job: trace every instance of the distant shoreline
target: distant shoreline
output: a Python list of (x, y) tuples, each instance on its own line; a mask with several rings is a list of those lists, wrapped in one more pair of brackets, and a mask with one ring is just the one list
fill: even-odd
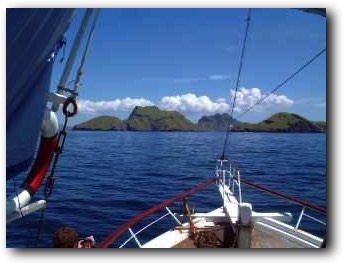
[[(108, 132), (106, 133), (114, 132), (118, 132), (122, 133), (129, 132), (135, 132), (133, 133), (140, 132), (149, 133), (153, 132), (170, 133), (207, 133), (211, 132), (218, 133), (226, 133), (226, 131), (222, 130), (223, 131), (217, 130), (165, 130), (103, 130), (97, 129), (91, 130), (93, 129), (74, 129), (71, 127), (67, 128), (72, 131), (91, 132)], [(280, 134), (326, 134), (326, 131), (303, 131), (305, 132), (299, 131), (231, 131), (231, 133), (259, 133)]]

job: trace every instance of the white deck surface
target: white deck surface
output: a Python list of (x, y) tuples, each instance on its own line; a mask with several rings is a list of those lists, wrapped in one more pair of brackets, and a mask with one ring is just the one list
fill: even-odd
[[(291, 213), (261, 213), (252, 211), (252, 221), (254, 225), (252, 236), (252, 247), (267, 248), (311, 248), (318, 247), (322, 244), (322, 239), (300, 230), (297, 230), (293, 227), (285, 223), (291, 221), (292, 217)], [(224, 201), (223, 206), (208, 213), (197, 213), (192, 215), (195, 226), (200, 227), (211, 226), (217, 223), (230, 221), (234, 224), (238, 221), (239, 215), (239, 205), (237, 200), (227, 186), (219, 185), (219, 191)], [(144, 248), (171, 248), (180, 243), (188, 238), (188, 223), (183, 223), (184, 230), (170, 230), (153, 239), (142, 246)]]

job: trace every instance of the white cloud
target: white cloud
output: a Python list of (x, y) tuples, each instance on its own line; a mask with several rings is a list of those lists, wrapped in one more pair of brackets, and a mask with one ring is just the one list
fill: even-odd
[[(236, 101), (236, 106), (234, 111), (239, 112), (244, 110), (266, 97), (267, 94), (263, 94), (259, 88), (241, 88), (237, 90)], [(260, 110), (267, 108), (274, 107), (272, 106), (288, 107), (294, 104), (294, 101), (288, 98), (287, 96), (283, 95), (272, 94), (265, 99), (254, 108)], [(233, 100), (235, 94), (235, 90), (231, 90), (230, 95)]]
[(228, 46), (230, 47), (226, 47), (225, 50), (225, 51), (229, 52), (233, 52), (236, 51), (236, 47), (234, 46)]
[(189, 93), (189, 94), (180, 95), (174, 96), (166, 96), (161, 99), (158, 104), (158, 107), (165, 110), (173, 110), (185, 113), (205, 113), (226, 112), (229, 110), (229, 105), (225, 99), (221, 98), (216, 100), (217, 101), (212, 101), (209, 97), (205, 96), (200, 96), (198, 97), (194, 94)]
[(326, 102), (322, 102), (314, 104), (315, 108), (316, 107), (326, 108)]
[(217, 101), (215, 102), (220, 103), (226, 103), (226, 99), (224, 98), (219, 98), (215, 100)]
[(312, 106), (319, 107), (326, 107), (326, 99), (325, 99), (322, 97), (307, 97), (309, 98), (304, 98), (296, 100), (295, 103), (295, 104), (302, 105)]
[(152, 102), (146, 99), (142, 98), (132, 98), (126, 97), (128, 98), (121, 99), (117, 99), (110, 101), (99, 101), (83, 100), (79, 100), (78, 103), (78, 107), (80, 112), (93, 113), (99, 112), (114, 111), (128, 111), (132, 110), (135, 106), (147, 106), (154, 105)]
[(193, 83), (203, 81), (221, 81), (230, 79), (231, 76), (230, 75), (214, 74), (207, 77), (199, 78), (178, 78), (174, 79), (174, 82), (179, 83)]
[(173, 96), (166, 96), (160, 99), (158, 103), (156, 104), (147, 99), (141, 98), (131, 98), (117, 99), (110, 101), (105, 101), (79, 100), (78, 103), (79, 111), (86, 113), (108, 112), (125, 111), (130, 111), (136, 106), (146, 106), (157, 105), (160, 109), (165, 110), (173, 110), (185, 113), (206, 113), (227, 112), (229, 109), (229, 105), (224, 98), (219, 98), (213, 101), (207, 96), (198, 96), (190, 93), (188, 94)]
[(226, 47), (223, 49), (227, 52), (233, 53), (234, 52), (238, 52), (239, 47), (233, 43), (231, 44), (230, 44)]
[(230, 76), (228, 75), (223, 75), (215, 74), (210, 76), (209, 75), (209, 80), (215, 81), (226, 80), (230, 78)]
[[(86, 113), (113, 112), (130, 112), (136, 106), (147, 106), (156, 105), (163, 110), (174, 110), (186, 114), (190, 114), (194, 113), (199, 114), (209, 114), (230, 112), (231, 106), (229, 100), (222, 98), (212, 99), (204, 95), (198, 96), (192, 93), (187, 94), (171, 96), (164, 96), (156, 103), (144, 98), (132, 98), (128, 97), (123, 99), (117, 99), (109, 101), (78, 100), (79, 111)], [(239, 112), (245, 110), (252, 105), (266, 96), (266, 94), (263, 94), (259, 88), (240, 88), (237, 93), (236, 104), (234, 111)], [(257, 111), (274, 106), (287, 107), (293, 105), (294, 101), (283, 95), (272, 94), (259, 105), (256, 106), (253, 111)], [(233, 100), (234, 90), (231, 90), (230, 94)]]

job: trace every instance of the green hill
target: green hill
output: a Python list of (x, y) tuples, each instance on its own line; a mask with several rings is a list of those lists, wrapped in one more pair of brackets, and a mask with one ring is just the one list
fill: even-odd
[(102, 131), (115, 130), (125, 130), (126, 128), (125, 122), (124, 122), (116, 117), (112, 116), (100, 116), (90, 120), (74, 126), (72, 129), (75, 130), (98, 130)]
[(136, 131), (193, 131), (197, 129), (196, 125), (191, 122), (187, 119), (181, 114), (175, 111), (168, 111), (160, 110), (157, 106), (152, 106), (142, 107), (136, 106), (130, 115), (126, 122), (127, 126), (127, 130)]
[(323, 128), (316, 124), (296, 114), (290, 113), (282, 112), (273, 115), (267, 119), (256, 124), (241, 123), (240, 127), (243, 131), (266, 132), (324, 132)]
[[(273, 115), (267, 119), (262, 121), (258, 123), (254, 123), (240, 122), (233, 120), (233, 124), (232, 131), (241, 132), (239, 131), (256, 132), (322, 132), (326, 131), (326, 122), (313, 122), (306, 119), (296, 114), (290, 113), (282, 112)], [(198, 122), (198, 126), (200, 130), (211, 131), (222, 131), (227, 130), (229, 126), (230, 116), (227, 114), (216, 114), (212, 116), (203, 116)]]

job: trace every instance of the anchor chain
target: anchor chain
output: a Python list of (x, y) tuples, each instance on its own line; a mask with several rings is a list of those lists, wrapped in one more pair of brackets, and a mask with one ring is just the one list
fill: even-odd
[(214, 248), (218, 247), (218, 240), (217, 238), (214, 230), (209, 230), (205, 231), (197, 231), (195, 234), (194, 239), (194, 243), (196, 247), (201, 248)]

